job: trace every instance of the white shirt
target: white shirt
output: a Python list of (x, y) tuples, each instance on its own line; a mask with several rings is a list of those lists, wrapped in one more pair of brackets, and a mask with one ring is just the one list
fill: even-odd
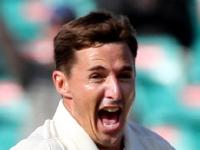
[[(14, 147), (10, 150), (98, 150), (96, 145), (86, 132), (76, 121), (70, 114), (63, 105), (63, 101), (60, 101), (59, 105), (54, 116), (52, 120), (46, 120), (44, 124), (36, 129), (28, 138), (21, 141)], [(125, 142), (124, 140), (125, 146), (125, 150), (175, 150), (168, 143), (159, 136), (149, 130), (130, 122), (128, 122), (125, 128)]]

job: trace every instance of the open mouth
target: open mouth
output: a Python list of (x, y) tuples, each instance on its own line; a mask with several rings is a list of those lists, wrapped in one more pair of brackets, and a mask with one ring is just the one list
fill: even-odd
[(101, 127), (104, 131), (108, 132), (112, 132), (115, 131), (120, 128), (121, 122), (121, 117), (120, 117), (122, 113), (122, 109), (120, 107), (114, 106), (108, 106), (103, 108), (98, 111), (98, 117), (100, 121)]

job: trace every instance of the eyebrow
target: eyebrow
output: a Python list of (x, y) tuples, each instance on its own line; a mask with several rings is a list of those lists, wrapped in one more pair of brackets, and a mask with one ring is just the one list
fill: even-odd
[(133, 67), (128, 65), (126, 66), (125, 66), (120, 70), (127, 71), (133, 71)]
[(106, 70), (105, 67), (104, 67), (100, 65), (96, 66), (95, 66), (88, 69), (88, 71), (101, 71)]
[[(100, 65), (96, 66), (95, 66), (88, 69), (88, 71), (102, 71), (106, 70), (106, 68)], [(129, 65), (127, 65), (123, 66), (120, 70), (121, 71), (133, 71), (133, 67)]]

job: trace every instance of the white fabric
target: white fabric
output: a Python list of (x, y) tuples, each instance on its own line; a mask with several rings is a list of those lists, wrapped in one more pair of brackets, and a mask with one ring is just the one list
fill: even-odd
[[(38, 128), (26, 139), (18, 143), (15, 147), (11, 148), (11, 150), (99, 150), (95, 144), (89, 136), (84, 130), (76, 121), (65, 108), (62, 101), (60, 101), (59, 105), (55, 114), (52, 120), (46, 120), (43, 126)], [(125, 129), (125, 150), (174, 150), (169, 144), (160, 137), (154, 133), (138, 125), (132, 123), (128, 123)]]

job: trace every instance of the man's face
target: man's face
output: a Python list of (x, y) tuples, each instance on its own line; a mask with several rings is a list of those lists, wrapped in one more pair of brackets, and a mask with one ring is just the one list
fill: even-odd
[(135, 92), (135, 78), (134, 65), (135, 61), (131, 54), (129, 47), (124, 43), (111, 43), (109, 44), (105, 44), (99, 47), (91, 48), (87, 48), (76, 52), (75, 54), (77, 61), (72, 67), (70, 76), (67, 80), (69, 88), (69, 91), (71, 95), (71, 99), (64, 99), (65, 107), (69, 110), (72, 115), (77, 121), (85, 130), (97, 145), (101, 146), (110, 147), (119, 146), (121, 142), (123, 135), (123, 130), (127, 117), (130, 107), (134, 98)]

